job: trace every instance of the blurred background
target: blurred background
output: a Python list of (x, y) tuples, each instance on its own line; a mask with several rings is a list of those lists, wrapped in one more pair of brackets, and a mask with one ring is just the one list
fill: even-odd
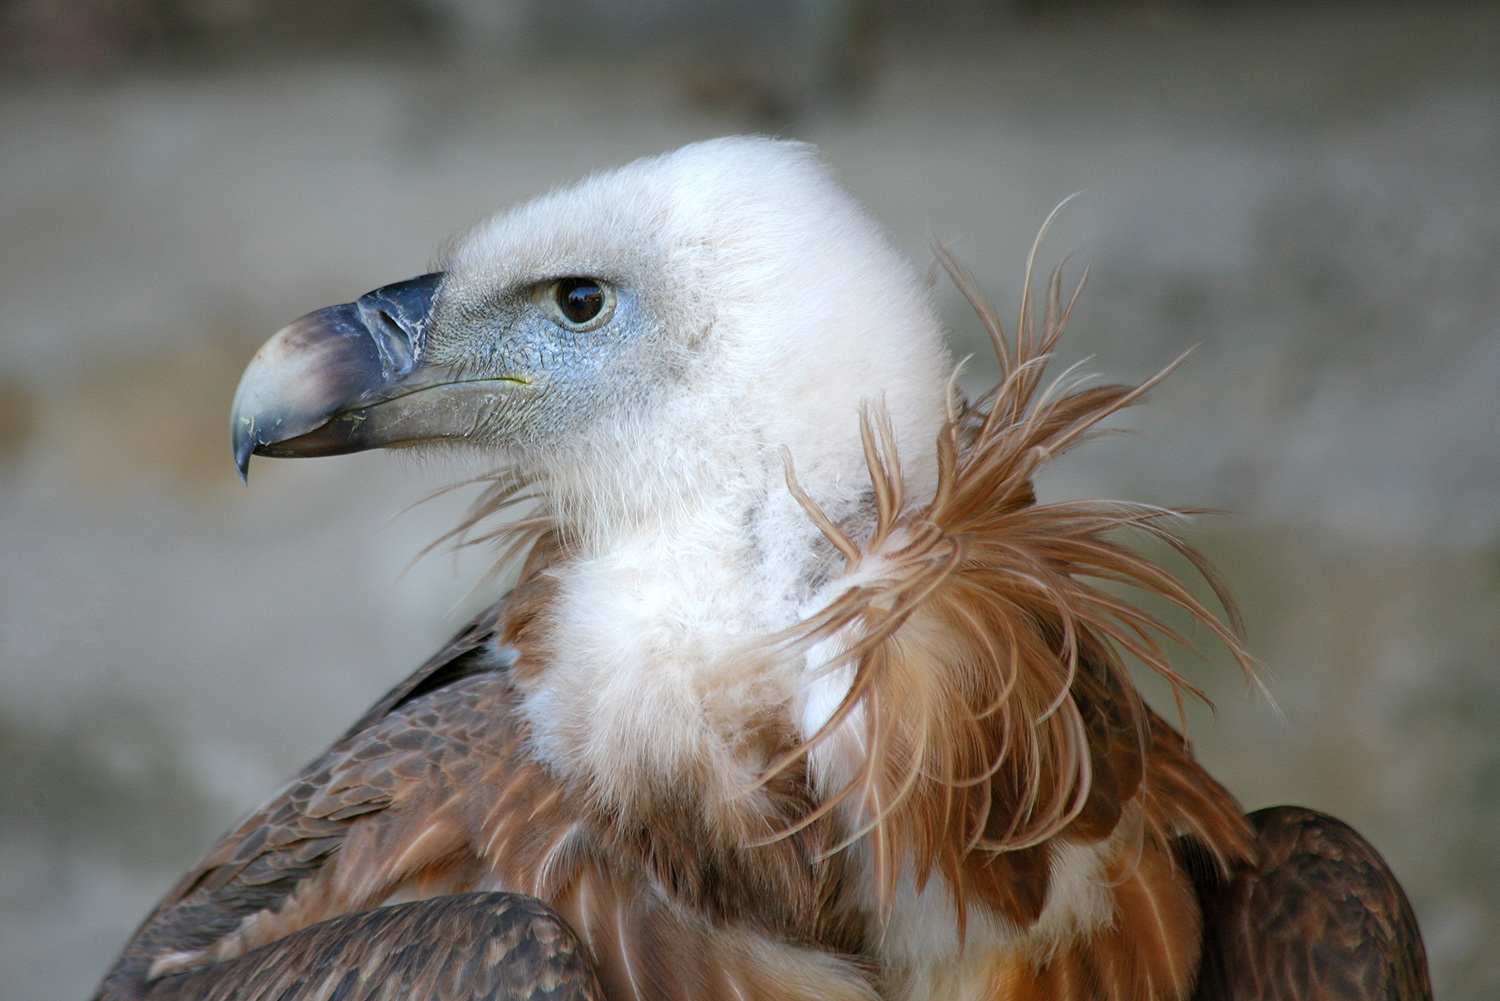
[[(939, 240), (972, 269), (1005, 316), (1017, 308), (1025, 250), (1052, 205), (1076, 191), (1041, 256), (1092, 276), (1063, 353), (1111, 379), (1143, 378), (1193, 344), (1199, 350), (1122, 425), (1134, 430), (1068, 456), (1042, 486), (1046, 498), (1088, 494), (1224, 510), (1188, 527), (1237, 592), (1276, 712), (1213, 649), (1181, 663), (1218, 706), (1189, 708), (1189, 737), (1248, 808), (1293, 801), (1335, 812), (1370, 836), (1405, 883), (1422, 921), (1440, 999), (1500, 997), (1500, 5), (1023, 0), (557, 0), (8, 0), (0, 4), (0, 696), (0, 994), (11, 1001), (86, 997), (149, 906), (224, 828), (313, 755), (493, 597), (484, 555), (414, 557), (456, 518), (463, 496), (410, 505), (467, 471), (454, 462), (379, 453), (305, 463), (256, 460), (246, 489), (230, 465), (226, 410), (241, 368), (259, 342), (296, 315), (423, 271), (444, 239), (488, 211), (607, 166), (722, 133), (768, 132), (812, 141), (919, 262)], [(958, 355), (986, 351), (966, 307), (939, 282)]]

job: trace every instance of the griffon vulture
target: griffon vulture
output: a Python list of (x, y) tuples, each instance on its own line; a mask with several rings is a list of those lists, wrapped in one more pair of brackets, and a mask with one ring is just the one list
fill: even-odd
[(948, 267), (992, 333), (1003, 381), (976, 402), (957, 392), (930, 290), (808, 146), (753, 137), (705, 142), (594, 177), (482, 223), (456, 242), (440, 270), (306, 316), (281, 331), (251, 360), (232, 407), (234, 457), (319, 455), (448, 441), (490, 454), (497, 468), (463, 532), (501, 538), (522, 563), (515, 587), (212, 849), (146, 920), (100, 988), (99, 1000), (204, 999), (869, 999), (1416, 999), (1430, 995), (1421, 940), (1405, 897), (1372, 847), (1335, 819), (1285, 806), (1248, 816), (1133, 687), (1127, 656), (1186, 688), (1162, 652), (1174, 633), (1125, 596), (1131, 588), (1178, 604), (1249, 666), (1229, 611), (1226, 625), (1172, 574), (1125, 544), (1132, 533), (1173, 545), (1213, 579), (1159, 509), (1100, 502), (1039, 503), (1033, 474), (1151, 386), (1093, 386), (1043, 373), (1071, 306), (1055, 278), (1008, 335), (959, 269)]

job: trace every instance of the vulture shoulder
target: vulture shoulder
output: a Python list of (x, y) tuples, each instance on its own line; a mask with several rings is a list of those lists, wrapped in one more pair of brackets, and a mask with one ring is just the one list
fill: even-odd
[[(186, 874), (148, 917), (100, 989), (100, 1000), (141, 996), (191, 996), (224, 979), (224, 963), (235, 963), (247, 973), (232, 979), (238, 992), (275, 982), (274, 965), (244, 959), (273, 943), (300, 955), (365, 936), (355, 914), (382, 902), (407, 883), (417, 892), (453, 889), (464, 863), (462, 819), (443, 807), (481, 758), (503, 758), (516, 742), (515, 728), (506, 725), (508, 659), (494, 645), (495, 629), (512, 604), (508, 598), (482, 614), (425, 664), (383, 698), (323, 754), (219, 840), (197, 867)], [(371, 925), (390, 931), (399, 918), (394, 910)], [(333, 917), (340, 919), (311, 937), (303, 930)], [(297, 946), (282, 945), (288, 935), (301, 935)]]
[(1191, 850), (1184, 857), (1195, 873), (1203, 910), (1205, 954), (1194, 1001), (1374, 1001), (1430, 1001), (1432, 992), (1425, 950), (1413, 910), (1393, 873), (1372, 845), (1349, 826), (1332, 817), (1300, 807), (1282, 806), (1254, 811), (1249, 818), (1255, 830), (1257, 852), (1252, 864), (1237, 868), (1227, 879), (1203, 868)]

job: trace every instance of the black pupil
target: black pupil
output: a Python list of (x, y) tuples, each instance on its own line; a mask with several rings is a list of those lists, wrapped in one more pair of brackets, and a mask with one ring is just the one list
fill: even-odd
[(604, 293), (597, 281), (587, 278), (566, 278), (557, 283), (556, 301), (563, 314), (573, 323), (584, 323), (598, 316), (604, 305)]

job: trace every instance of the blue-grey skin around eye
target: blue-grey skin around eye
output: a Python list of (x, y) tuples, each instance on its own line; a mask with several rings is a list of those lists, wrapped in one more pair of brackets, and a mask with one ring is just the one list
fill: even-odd
[(468, 304), (441, 296), (429, 329), (428, 363), (450, 368), (459, 378), (515, 380), (502, 413), (487, 414), (481, 434), (499, 443), (538, 448), (560, 442), (605, 411), (650, 405), (652, 394), (663, 391), (657, 380), (645, 377), (661, 369), (647, 356), (658, 341), (654, 320), (636, 290), (611, 282), (616, 300), (610, 320), (592, 330), (571, 330), (554, 320), (536, 300), (551, 293), (549, 285), (530, 285), (484, 304)]

